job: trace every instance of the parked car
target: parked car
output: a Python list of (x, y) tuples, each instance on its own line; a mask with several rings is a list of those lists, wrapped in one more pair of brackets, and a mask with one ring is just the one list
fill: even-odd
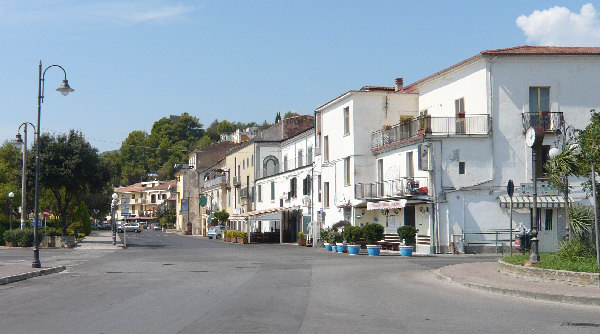
[(141, 233), (141, 229), (139, 223), (126, 223), (126, 224), (119, 226), (117, 230), (118, 233), (123, 233), (125, 229), (126, 232), (132, 232)]
[(227, 230), (227, 227), (223, 225), (219, 225), (217, 226), (211, 226), (209, 229), (207, 234), (209, 239), (212, 239), (213, 237), (216, 239), (221, 239), (225, 230)]
[(153, 224), (152, 225), (152, 230), (162, 230), (162, 227), (159, 225), (161, 224), (155, 223)]

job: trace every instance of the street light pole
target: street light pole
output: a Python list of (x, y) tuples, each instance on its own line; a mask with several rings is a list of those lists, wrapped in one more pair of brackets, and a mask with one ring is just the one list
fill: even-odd
[(112, 239), (112, 244), (116, 246), (116, 233), (117, 229), (116, 226), (115, 211), (118, 204), (118, 194), (114, 193), (113, 193), (112, 197), (111, 206), (111, 219)]
[(8, 195), (9, 199), (10, 197), (9, 204), (9, 229), (12, 230), (12, 206), (13, 202), (14, 194), (13, 192), (9, 192)]
[[(26, 201), (26, 191), (27, 159), (27, 133), (28, 125), (31, 125), (34, 129), (34, 131), (37, 131), (35, 127), (32, 123), (28, 122), (24, 122), (19, 126), (18, 131), (16, 138), (13, 142), (16, 147), (22, 147), (22, 173), (21, 196), (21, 201), (20, 224), (21, 231), (25, 226), (27, 218)], [(24, 135), (21, 139), (20, 130), (22, 126)]]
[(44, 86), (45, 74), (47, 70), (53, 67), (59, 67), (64, 73), (64, 78), (61, 86), (55, 90), (59, 91), (64, 97), (75, 90), (69, 86), (67, 78), (66, 72), (62, 66), (58, 65), (49, 65), (42, 73), (42, 63), (40, 59), (39, 67), (38, 86), (38, 101), (37, 116), (36, 139), (36, 150), (35, 163), (36, 163), (35, 176), (34, 219), (34, 240), (33, 245), (34, 259), (32, 263), (32, 268), (41, 268), (41, 264), (39, 256), (39, 250), (38, 237), (39, 231), (38, 227), (39, 217), (39, 187), (40, 153), (40, 134), (41, 130), (40, 126), (41, 112), (41, 104), (43, 103), (44, 93)]

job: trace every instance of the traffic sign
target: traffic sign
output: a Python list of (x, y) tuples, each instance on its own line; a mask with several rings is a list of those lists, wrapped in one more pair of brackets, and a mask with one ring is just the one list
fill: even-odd
[(50, 210), (47, 209), (43, 211), (43, 215), (46, 219), (47, 218), (50, 216)]
[(207, 197), (203, 195), (200, 198), (199, 202), (200, 202), (201, 207), (205, 207), (207, 204)]

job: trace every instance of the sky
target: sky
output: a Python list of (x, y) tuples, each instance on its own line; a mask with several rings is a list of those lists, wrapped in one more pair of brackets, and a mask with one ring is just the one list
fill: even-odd
[(45, 96), (41, 111), (41, 131), (58, 134), (77, 129), (100, 152), (118, 149), (132, 130), (150, 131), (153, 123), (161, 118), (186, 112), (197, 117), (206, 128), (214, 119), (244, 122), (273, 122), (277, 112), (295, 111), (300, 114), (312, 114), (317, 107), (343, 93), (366, 85), (393, 86), (395, 78), (402, 77), (407, 85), (485, 50), (525, 45), (600, 46), (600, 4), (587, 1), (404, 1), (311, 0), (307, 1), (265, 0), (241, 1), (113, 0), (0, 0), (0, 142), (14, 139), (22, 122), (36, 123), (39, 61), (46, 66), (57, 64), (65, 69), (69, 83), (76, 91), (65, 97), (55, 91), (65, 77), (59, 67), (51, 67), (45, 74)]

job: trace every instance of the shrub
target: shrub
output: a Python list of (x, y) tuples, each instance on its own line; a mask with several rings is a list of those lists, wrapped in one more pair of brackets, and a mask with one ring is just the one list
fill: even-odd
[(4, 235), (5, 229), (4, 227), (0, 225), (0, 245), (4, 245), (5, 244), (4, 239)]
[(336, 223), (332, 226), (332, 230), (337, 232), (337, 231), (351, 225), (349, 221), (348, 221), (343, 220)]
[(363, 230), (361, 227), (357, 226), (346, 226), (343, 233), (345, 241), (351, 244), (355, 244), (357, 240), (362, 238), (363, 234)]
[(575, 261), (580, 258), (595, 257), (596, 255), (595, 247), (592, 243), (587, 243), (583, 240), (574, 238), (576, 239), (569, 239), (559, 242), (559, 249), (557, 253), (562, 259), (570, 261)]
[[(33, 247), (33, 236), (34, 232), (32, 228), (22, 229), (16, 229), (5, 231), (4, 236), (4, 240), (7, 242), (11, 242), (14, 246), (21, 247)], [(38, 242), (40, 242), (44, 234), (38, 233)]]
[(301, 231), (302, 232), (298, 232), (298, 239), (305, 239), (305, 233)]
[(399, 237), (401, 240), (405, 240), (406, 244), (407, 245), (414, 246), (416, 242), (416, 235), (418, 231), (415, 227), (407, 225), (403, 225), (405, 226), (402, 226), (397, 229), (397, 233)]
[(371, 223), (373, 224), (367, 224), (367, 225), (363, 227), (363, 235), (368, 245), (369, 244), (375, 244), (375, 243), (383, 238), (384, 227), (382, 225), (375, 223)]

